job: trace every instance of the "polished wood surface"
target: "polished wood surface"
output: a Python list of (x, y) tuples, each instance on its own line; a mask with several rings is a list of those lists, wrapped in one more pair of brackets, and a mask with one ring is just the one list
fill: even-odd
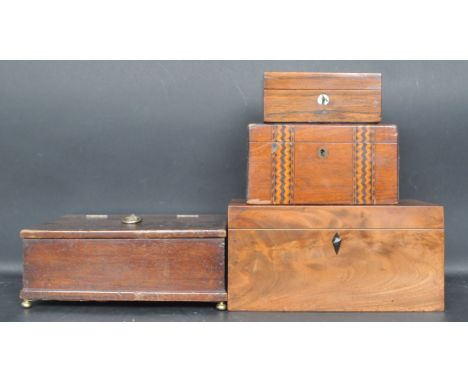
[(303, 72), (264, 72), (264, 89), (309, 89), (319, 90), (322, 89), (347, 90), (381, 90), (381, 73), (347, 73)]
[[(354, 125), (344, 124), (293, 124), (295, 137), (294, 135), (295, 142), (312, 142), (335, 143), (353, 143), (355, 139), (354, 134), (354, 128), (359, 127), (365, 127), (370, 125), (365, 124), (358, 124)], [(265, 124), (253, 123), (248, 125), (249, 133), (249, 141), (254, 142), (273, 142), (273, 130), (277, 124)], [(373, 143), (398, 143), (398, 131), (395, 125), (391, 124), (372, 125), (374, 128)]]
[[(229, 310), (268, 311), (439, 311), (444, 309), (444, 236), (442, 207), (422, 204), (408, 204), (401, 206), (250, 206), (238, 202), (230, 205), (228, 219), (229, 234), (228, 251), (228, 306)], [(332, 242), (336, 233), (341, 238), (341, 245), (337, 254)]]
[(226, 237), (226, 229), (225, 215), (141, 215), (143, 222), (136, 224), (123, 224), (122, 219), (127, 215), (89, 215), (66, 215), (53, 221), (44, 223), (32, 228), (22, 230), (19, 235), (23, 238), (117, 238), (153, 238), (198, 237)]
[(60, 299), (83, 299), (100, 300), (105, 299), (156, 300), (171, 300), (179, 295), (191, 301), (208, 301), (213, 295), (217, 301), (219, 293), (225, 293), (224, 239), (143, 239), (139, 240), (117, 239), (27, 239), (24, 245), (24, 288), (22, 294), (23, 298)]
[(238, 229), (336, 229), (444, 229), (444, 208), (438, 205), (410, 200), (402, 200), (399, 204), (390, 206), (378, 205), (367, 206), (363, 205), (307, 205), (293, 206), (283, 205), (279, 206), (257, 205), (250, 205), (241, 200), (230, 203), (228, 210), (228, 222), (229, 230)]
[(300, 230), (293, 231), (273, 230), (259, 231), (251, 230), (239, 231), (235, 230), (229, 233), (229, 265), (228, 306), (230, 310), (275, 311), (434, 311), (443, 310), (444, 287), (443, 274), (443, 230), (424, 230), (340, 231), (343, 242), (340, 252), (336, 255), (331, 243), (335, 230), (310, 231)]
[[(381, 118), (381, 74), (375, 74), (335, 73), (268, 72), (264, 73), (264, 122), (271, 122), (379, 122)], [(321, 105), (316, 101), (320, 94), (326, 94), (329, 98), (329, 104)]]
[(89, 300), (110, 301), (114, 300), (169, 301), (210, 301), (217, 302), (226, 300), (225, 271), (225, 216), (178, 217), (171, 215), (165, 216), (143, 215), (143, 223), (128, 225), (120, 223), (123, 216), (112, 215), (101, 218), (69, 215), (29, 230), (22, 231), (24, 249), (23, 254), (24, 265), (22, 298), (33, 300)]
[[(398, 131), (395, 125), (352, 125), (256, 124), (250, 124), (249, 129), (248, 181), (247, 202), (251, 204), (396, 204), (398, 200)], [(321, 149), (327, 154), (323, 158), (319, 154)]]

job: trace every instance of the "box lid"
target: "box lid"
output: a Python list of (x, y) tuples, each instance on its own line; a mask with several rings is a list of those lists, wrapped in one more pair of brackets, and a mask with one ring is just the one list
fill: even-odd
[[(320, 124), (249, 124), (249, 142), (281, 142), (285, 141), (292, 142), (337, 143), (353, 143), (358, 140), (362, 143), (397, 143), (398, 139), (398, 130), (396, 125), (390, 124), (355, 124), (351, 125), (341, 124), (330, 124), (326, 125)], [(368, 130), (370, 134), (361, 134)]]
[(325, 90), (381, 90), (381, 73), (330, 73), (308, 72), (264, 72), (264, 89), (271, 90)]
[(250, 205), (242, 201), (237, 200), (230, 203), (228, 211), (228, 229), (279, 229), (286, 230), (309, 229), (444, 229), (444, 210), (442, 206), (411, 200), (404, 200), (396, 205)]
[(226, 223), (224, 215), (139, 215), (143, 220), (137, 224), (126, 224), (121, 221), (126, 215), (65, 215), (59, 219), (41, 224), (30, 229), (23, 229), (20, 233), (21, 237), (27, 239), (105, 239), (109, 238), (124, 239), (174, 238), (222, 238), (226, 236)]

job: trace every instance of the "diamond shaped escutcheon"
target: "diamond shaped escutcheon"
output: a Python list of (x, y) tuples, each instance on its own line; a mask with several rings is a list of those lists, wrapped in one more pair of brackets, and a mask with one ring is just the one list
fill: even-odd
[(342, 240), (339, 234), (340, 233), (335, 233), (335, 234), (332, 240), (332, 243), (336, 254), (338, 254), (341, 246)]

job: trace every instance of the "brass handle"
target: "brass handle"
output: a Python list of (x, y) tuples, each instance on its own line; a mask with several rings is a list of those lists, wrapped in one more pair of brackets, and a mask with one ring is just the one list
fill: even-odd
[(137, 224), (143, 221), (144, 220), (140, 217), (134, 214), (129, 214), (131, 215), (126, 216), (122, 219), (122, 223), (127, 224)]

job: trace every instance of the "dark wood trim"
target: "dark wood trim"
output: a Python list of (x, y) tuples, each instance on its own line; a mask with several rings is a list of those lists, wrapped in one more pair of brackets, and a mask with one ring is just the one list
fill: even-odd
[(193, 292), (189, 293), (185, 292), (178, 293), (170, 292), (157, 292), (147, 291), (143, 292), (125, 291), (85, 291), (49, 290), (25, 288), (21, 290), (20, 298), (32, 300), (69, 301), (160, 301), (183, 301), (206, 302), (218, 302), (227, 300), (227, 293), (223, 291), (217, 292)]

